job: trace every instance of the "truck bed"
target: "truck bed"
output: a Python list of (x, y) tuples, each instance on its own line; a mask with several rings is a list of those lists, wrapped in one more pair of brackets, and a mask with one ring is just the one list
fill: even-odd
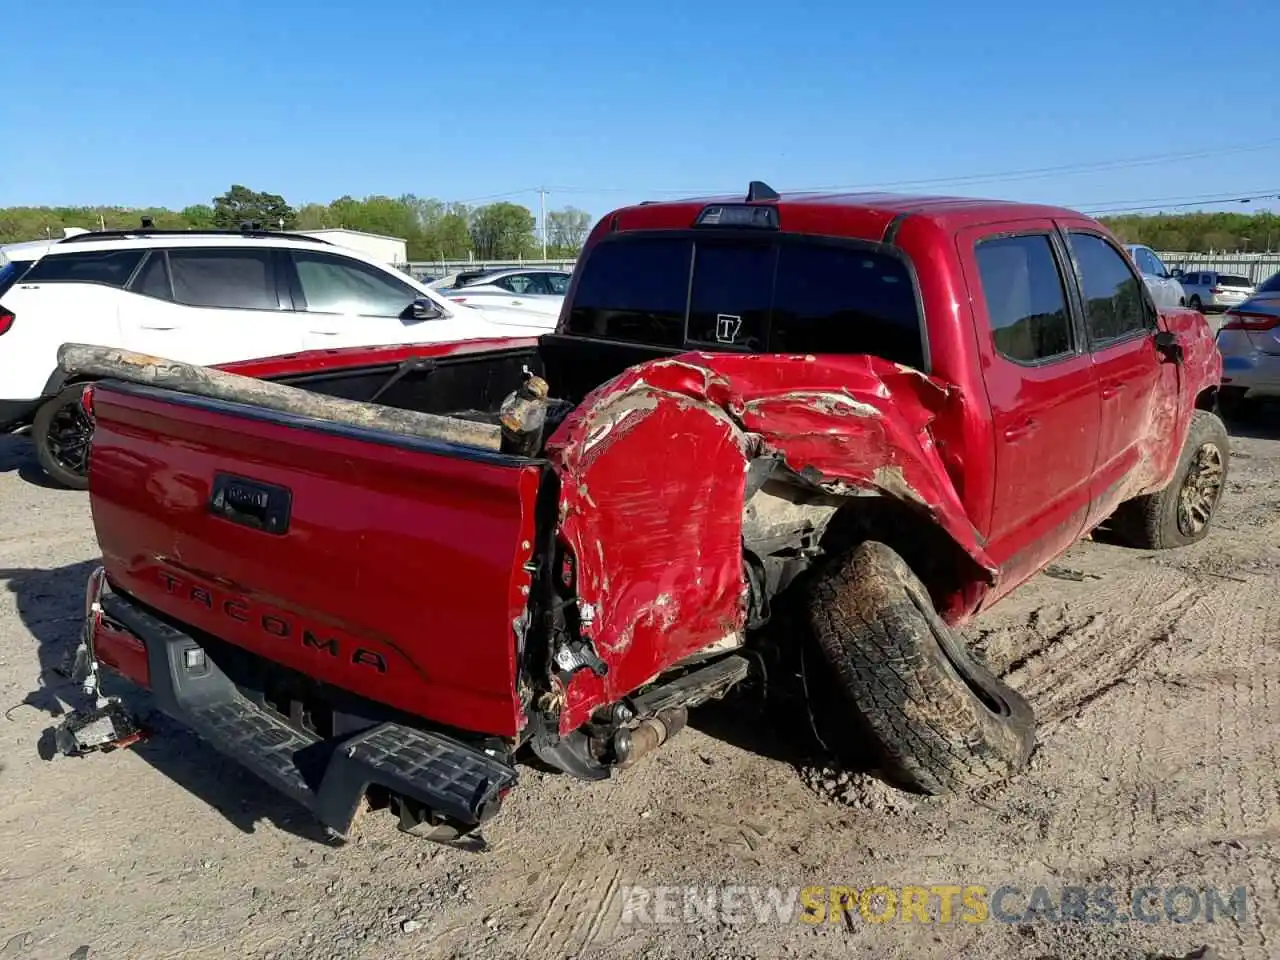
[[(250, 651), (320, 683), (433, 722), (505, 737), (517, 737), (523, 721), (519, 674), (535, 556), (545, 537), (539, 494), (552, 472), (544, 460), (191, 393), (108, 379), (95, 387), (91, 496), (95, 526), (111, 588), (163, 618)], [(576, 402), (600, 381), (654, 352), (606, 346), (590, 357), (580, 341), (537, 345), (303, 373), (276, 381), (317, 394), (495, 424), (500, 404), (529, 371), (552, 379), (556, 395)]]

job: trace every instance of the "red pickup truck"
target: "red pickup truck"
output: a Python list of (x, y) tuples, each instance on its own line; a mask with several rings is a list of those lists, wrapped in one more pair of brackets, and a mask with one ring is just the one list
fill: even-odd
[[(63, 347), (66, 378), (96, 380), (87, 395), (95, 422), (89, 491), (104, 567), (89, 583), (85, 638), (90, 690), (104, 667), (151, 689), (157, 705), (345, 833), (366, 795), (389, 802), (407, 829), (435, 836), (461, 835), (489, 817), (516, 780), (515, 756), (523, 747), (570, 775), (599, 779), (634, 762), (682, 727), (688, 710), (745, 680), (763, 648), (796, 666), (824, 741), (841, 754), (873, 749), (885, 778), (928, 793), (971, 789), (1019, 770), (1035, 743), (1031, 708), (968, 653), (954, 627), (987, 608), (1101, 523), (1142, 548), (1174, 547), (1203, 537), (1226, 481), (1229, 439), (1213, 410), (1222, 364), (1200, 313), (1157, 309), (1129, 258), (1100, 224), (1069, 210), (1015, 203), (876, 195), (782, 197), (756, 182), (745, 197), (635, 205), (608, 215), (595, 227), (576, 269), (557, 333), (534, 340), (325, 352), (209, 370), (97, 348)], [(80, 753), (123, 736), (128, 717), (115, 701), (101, 699), (58, 731), (64, 752)]]

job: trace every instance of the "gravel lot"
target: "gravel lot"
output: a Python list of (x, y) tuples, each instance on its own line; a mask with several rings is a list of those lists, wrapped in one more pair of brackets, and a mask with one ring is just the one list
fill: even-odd
[[(1041, 575), (968, 631), (989, 662), (1032, 698), (1041, 719), (1040, 745), (1029, 771), (980, 797), (924, 801), (816, 764), (803, 726), (738, 701), (707, 708), (688, 732), (621, 778), (588, 785), (523, 767), (520, 785), (477, 854), (431, 845), (399, 834), (386, 814), (366, 815), (350, 843), (331, 844), (307, 815), (170, 723), (134, 750), (76, 760), (40, 760), (40, 736), (75, 693), (53, 670), (77, 634), (85, 578), (97, 556), (86, 495), (43, 487), (26, 441), (0, 437), (0, 708), (0, 958), (329, 958), (598, 955), (605, 957), (857, 957), (1124, 958), (1280, 956), (1280, 432), (1275, 408), (1235, 432), (1228, 491), (1213, 535), (1192, 549), (1156, 554), (1090, 542), (1074, 547), (1055, 576)], [(1111, 886), (1123, 907), (1140, 887), (1247, 888), (1243, 920), (1140, 923), (870, 923), (855, 912), (845, 923), (732, 923), (706, 916), (666, 927), (624, 922), (621, 891), (631, 885), (920, 886)]]

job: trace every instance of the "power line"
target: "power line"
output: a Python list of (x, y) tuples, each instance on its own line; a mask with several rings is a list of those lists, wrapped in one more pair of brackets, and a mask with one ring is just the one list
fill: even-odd
[[(907, 187), (935, 187), (1005, 181), (1030, 180), (1178, 162), (1257, 151), (1280, 145), (1280, 137), (1263, 141), (1213, 149), (1176, 153), (1170, 153), (997, 172), (978, 173), (949, 177), (904, 180), (873, 183), (791, 187), (785, 191), (795, 193), (870, 190)], [(591, 187), (568, 185), (557, 185), (546, 188), (561, 193), (620, 193), (662, 195), (699, 195), (733, 192), (723, 186), (710, 189), (632, 189), (620, 187)]]
[(1109, 201), (1105, 203), (1073, 205), (1082, 212), (1094, 214), (1137, 212), (1148, 210), (1177, 209), (1210, 204), (1245, 203), (1273, 199), (1280, 199), (1280, 190), (1271, 190), (1255, 192), (1205, 195), (1192, 197), (1184, 196), (1125, 201)]
[(506, 199), (540, 192), (538, 187), (530, 187), (506, 192), (474, 197), (447, 201), (451, 203), (467, 204)]

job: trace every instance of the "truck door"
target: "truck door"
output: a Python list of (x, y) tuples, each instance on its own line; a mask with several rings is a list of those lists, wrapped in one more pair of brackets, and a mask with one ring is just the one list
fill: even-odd
[(1164, 360), (1153, 342), (1158, 329), (1158, 314), (1139, 277), (1119, 248), (1093, 225), (1064, 222), (1082, 297), (1086, 335), (1100, 391), (1101, 413), (1089, 527), (1105, 520), (1123, 500), (1145, 491), (1162, 479), (1172, 458), (1163, 447), (1176, 432), (1179, 390), (1177, 365)]
[(1100, 415), (1099, 389), (1083, 336), (1067, 247), (1051, 222), (1046, 220), (970, 227), (958, 236), (959, 252), (971, 294), (977, 338), (994, 429), (995, 485), (987, 552), (1001, 566), (1002, 576), (986, 603), (990, 604), (1028, 577), (1082, 535), (1088, 513)]

